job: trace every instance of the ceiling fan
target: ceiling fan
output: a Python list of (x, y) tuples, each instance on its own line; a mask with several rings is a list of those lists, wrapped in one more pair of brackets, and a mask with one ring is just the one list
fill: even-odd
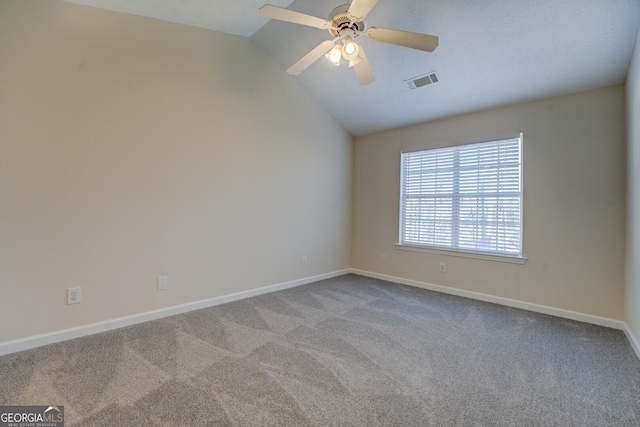
[(372, 83), (375, 79), (369, 63), (362, 47), (353, 40), (364, 34), (372, 40), (430, 52), (436, 49), (438, 45), (438, 36), (383, 28), (373, 27), (367, 28), (365, 18), (379, 0), (354, 0), (337, 7), (330, 14), (328, 20), (268, 4), (260, 8), (260, 15), (269, 18), (328, 30), (334, 39), (324, 41), (287, 69), (287, 73), (294, 75), (299, 74), (324, 55), (335, 65), (339, 65), (341, 57), (350, 62), (348, 67), (353, 68), (360, 84), (365, 85)]

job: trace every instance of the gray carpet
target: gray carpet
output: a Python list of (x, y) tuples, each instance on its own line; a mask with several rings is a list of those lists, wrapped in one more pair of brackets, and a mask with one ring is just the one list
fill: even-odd
[(0, 357), (0, 405), (64, 405), (68, 426), (330, 426), (640, 426), (640, 362), (620, 331), (351, 275), (316, 283), (88, 337)]

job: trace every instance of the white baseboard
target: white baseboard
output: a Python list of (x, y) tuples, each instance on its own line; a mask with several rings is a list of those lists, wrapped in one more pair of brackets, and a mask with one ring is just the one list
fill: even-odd
[(640, 359), (640, 340), (636, 337), (628, 326), (625, 321), (623, 330), (631, 346), (635, 352), (638, 358)]
[(0, 343), (0, 356), (89, 335), (113, 330), (183, 313), (239, 300), (276, 291), (295, 287), (351, 273), (387, 281), (502, 305), (584, 322), (612, 328), (622, 330), (625, 334), (636, 354), (640, 359), (640, 341), (633, 334), (626, 323), (617, 320), (541, 305), (433, 284), (356, 269), (345, 269), (319, 275), (208, 299), (165, 308), (53, 332)]
[(226, 303), (238, 300), (306, 284), (343, 275), (350, 273), (349, 269), (337, 271), (249, 290), (213, 298), (151, 311), (67, 329), (0, 343), (0, 356), (33, 348), (94, 334), (108, 331), (179, 314)]
[(625, 331), (624, 322), (618, 320), (591, 315), (548, 306), (541, 305), (500, 297), (469, 291), (408, 279), (355, 269), (351, 269), (352, 273), (364, 276), (439, 292), (468, 298), (526, 310), (602, 326)]

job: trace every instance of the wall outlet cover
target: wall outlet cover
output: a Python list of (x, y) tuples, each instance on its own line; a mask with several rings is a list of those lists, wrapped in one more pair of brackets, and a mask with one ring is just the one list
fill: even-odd
[(73, 288), (68, 288), (67, 291), (67, 305), (76, 304), (80, 303), (82, 295), (81, 294), (81, 287), (75, 287)]

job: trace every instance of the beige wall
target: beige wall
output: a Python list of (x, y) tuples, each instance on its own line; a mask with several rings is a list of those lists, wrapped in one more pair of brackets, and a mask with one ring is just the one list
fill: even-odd
[(625, 303), (625, 321), (636, 339), (640, 341), (640, 32), (637, 39), (632, 62), (627, 79), (627, 113), (628, 155), (627, 224), (627, 269)]
[[(57, 1), (0, 0), (0, 289), (0, 342), (16, 339), (344, 269), (350, 266), (352, 138), (252, 44), (249, 39)], [(83, 286), (83, 303), (66, 306), (66, 287)], [(156, 276), (169, 276), (169, 290), (156, 292)], [(301, 256), (308, 256), (308, 267), (301, 267)]]
[[(625, 188), (625, 87), (620, 85), (594, 91), (457, 117), (357, 138), (355, 143), (352, 267), (356, 269), (496, 296), (619, 320), (623, 319), (624, 295)], [(524, 265), (399, 250), (395, 246), (398, 236), (399, 184), (400, 151), (404, 149), (507, 134), (521, 131), (524, 135), (524, 230), (523, 251), (528, 260)], [(437, 268), (440, 261), (447, 262), (447, 273), (440, 273)], [(383, 254), (387, 256), (387, 262), (380, 261)]]

